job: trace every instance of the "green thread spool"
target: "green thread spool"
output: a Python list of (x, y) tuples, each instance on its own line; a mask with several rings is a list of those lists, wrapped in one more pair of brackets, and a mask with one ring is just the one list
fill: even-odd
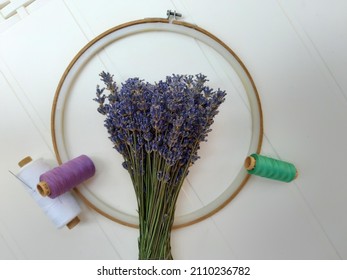
[(296, 167), (291, 163), (286, 162), (279, 160), (256, 154), (252, 154), (246, 158), (244, 166), (249, 174), (251, 174), (263, 177), (280, 181), (285, 182), (290, 182), (296, 178), (298, 174)]

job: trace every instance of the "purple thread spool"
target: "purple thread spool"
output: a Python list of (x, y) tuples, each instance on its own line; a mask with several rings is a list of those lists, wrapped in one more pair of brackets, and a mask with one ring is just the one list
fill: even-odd
[(85, 155), (82, 155), (71, 160), (40, 175), (40, 181), (37, 186), (39, 193), (43, 196), (47, 196), (53, 199), (54, 198), (70, 190), (83, 182), (91, 177), (95, 174), (95, 167), (91, 159)]

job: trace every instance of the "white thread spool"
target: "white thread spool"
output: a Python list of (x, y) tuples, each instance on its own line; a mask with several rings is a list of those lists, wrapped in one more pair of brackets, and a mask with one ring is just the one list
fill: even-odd
[(78, 215), (80, 214), (81, 210), (77, 202), (70, 192), (65, 193), (62, 195), (53, 199), (46, 197), (42, 197), (37, 190), (36, 186), (39, 181), (40, 175), (46, 172), (52, 168), (49, 165), (41, 159), (39, 159), (32, 161), (31, 157), (26, 157), (18, 163), (21, 168), (17, 174), (17, 176), (22, 182), (26, 184), (26, 188), (28, 192), (33, 198), (48, 217), (54, 224), (57, 228), (61, 228), (66, 225), (70, 230), (80, 222)]

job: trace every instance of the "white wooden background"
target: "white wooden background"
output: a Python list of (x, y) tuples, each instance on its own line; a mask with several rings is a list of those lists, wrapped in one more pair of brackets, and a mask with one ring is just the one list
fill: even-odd
[(83, 205), (82, 221), (76, 228), (56, 230), (17, 180), (10, 175), (8, 170), (17, 170), (17, 162), (28, 154), (54, 161), (50, 130), (50, 109), (57, 84), (64, 70), (75, 54), (90, 40), (110, 27), (132, 20), (148, 17), (164, 17), (168, 8), (184, 14), (184, 20), (196, 24), (218, 36), (239, 55), (251, 73), (260, 93), (264, 114), (264, 136), (262, 153), (293, 161), (301, 172), (298, 179), (288, 184), (252, 177), (240, 194), (220, 212), (205, 221), (173, 232), (172, 239), (173, 254), (176, 259), (347, 259), (347, 194), (345, 164), (347, 156), (347, 81), (346, 77), (347, 59), (347, 1), (341, 0), (260, 0), (180, 0), (122, 1), (60, 0), (12, 1), (0, 0), (0, 140), (0, 259), (137, 259), (137, 230), (114, 223)]

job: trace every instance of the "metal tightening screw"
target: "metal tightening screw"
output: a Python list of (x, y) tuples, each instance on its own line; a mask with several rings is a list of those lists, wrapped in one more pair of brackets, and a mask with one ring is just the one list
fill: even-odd
[(177, 17), (182, 17), (182, 14), (180, 13), (176, 13), (176, 11), (167, 10), (167, 16), (169, 19), (172, 15), (174, 18), (175, 20), (176, 18)]

